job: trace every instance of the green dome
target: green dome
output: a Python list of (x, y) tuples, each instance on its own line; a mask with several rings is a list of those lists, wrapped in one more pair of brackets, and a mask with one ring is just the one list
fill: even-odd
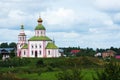
[(51, 42), (52, 43), (49, 42), (46, 47), (46, 49), (58, 49), (58, 48), (55, 44)]
[(52, 41), (49, 37), (45, 36), (33, 36), (33, 37), (28, 40), (30, 41)]
[(42, 24), (38, 24), (35, 29), (36, 30), (46, 30), (44, 26)]

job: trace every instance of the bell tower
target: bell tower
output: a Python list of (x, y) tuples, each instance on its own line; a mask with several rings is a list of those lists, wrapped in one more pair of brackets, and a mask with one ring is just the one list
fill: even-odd
[(24, 25), (21, 25), (21, 30), (18, 36), (17, 51), (18, 54), (17, 55), (19, 58), (21, 54), (21, 49), (26, 43), (26, 36), (24, 30)]

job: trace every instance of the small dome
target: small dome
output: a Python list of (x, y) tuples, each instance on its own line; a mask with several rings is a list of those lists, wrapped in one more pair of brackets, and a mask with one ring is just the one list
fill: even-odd
[(21, 28), (22, 29), (24, 29), (24, 25), (22, 23)]
[(38, 24), (35, 29), (36, 30), (46, 30), (44, 26), (42, 24)]
[(40, 18), (36, 21), (40, 22), (43, 22), (42, 18)]

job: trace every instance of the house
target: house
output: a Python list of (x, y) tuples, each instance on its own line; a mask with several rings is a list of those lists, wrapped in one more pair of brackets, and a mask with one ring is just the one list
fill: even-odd
[(99, 52), (94, 55), (96, 57), (101, 57), (102, 54)]
[(10, 53), (13, 49), (14, 51), (14, 48), (0, 48), (0, 54), (2, 54), (2, 60), (5, 60), (10, 58)]
[(80, 53), (80, 50), (71, 50), (70, 54), (71, 53), (72, 55), (76, 55), (79, 51)]
[(113, 57), (115, 57), (116, 52), (112, 50), (108, 50), (102, 53), (102, 58)]
[(59, 48), (55, 45), (54, 40), (50, 39), (46, 34), (46, 29), (43, 25), (42, 22), (43, 22), (42, 18), (40, 18), (37, 20), (38, 24), (35, 28), (34, 30), (34, 34), (35, 32), (34, 36), (33, 36), (27, 40), (26, 39), (26, 35), (24, 31), (24, 27), (25, 26), (21, 25), (21, 30), (18, 36), (17, 51), (17, 56), (20, 57), (28, 57), (37, 58), (42, 57), (40, 58), (55, 57), (60, 57), (61, 55), (59, 52)]
[(116, 59), (120, 59), (120, 55), (116, 55), (115, 57)]

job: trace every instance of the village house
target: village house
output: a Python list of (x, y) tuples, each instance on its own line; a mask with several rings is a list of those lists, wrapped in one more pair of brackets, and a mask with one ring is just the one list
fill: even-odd
[(13, 49), (14, 51), (14, 48), (0, 48), (0, 53), (2, 56), (2, 60), (5, 60), (10, 58), (10, 53)]
[(116, 52), (112, 50), (108, 50), (102, 53), (102, 58), (113, 57), (115, 57)]
[(71, 50), (70, 54), (71, 53), (73, 55), (75, 55), (81, 51), (79, 50)]

